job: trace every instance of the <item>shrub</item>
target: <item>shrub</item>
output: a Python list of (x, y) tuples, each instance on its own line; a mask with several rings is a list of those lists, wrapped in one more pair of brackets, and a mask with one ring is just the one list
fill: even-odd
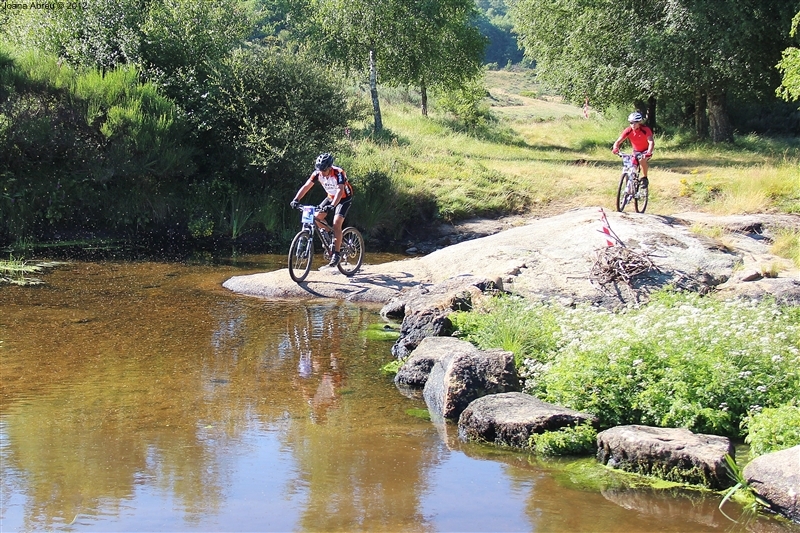
[(596, 451), (597, 432), (591, 424), (586, 423), (578, 426), (561, 428), (557, 431), (548, 431), (541, 434), (533, 434), (529, 439), (529, 444), (537, 454), (548, 456), (578, 455), (591, 454)]
[(795, 403), (773, 408), (766, 408), (752, 412), (743, 420), (743, 426), (747, 428), (748, 434), (745, 441), (751, 445), (750, 452), (752, 457), (789, 448), (800, 444), (800, 407)]
[[(466, 338), (484, 347), (501, 347), (514, 350), (518, 360), (524, 360), (519, 372), (526, 378), (525, 390), (546, 401), (595, 414), (603, 426), (637, 423), (666, 427), (685, 427), (695, 431), (739, 436), (742, 418), (762, 408), (782, 406), (800, 394), (800, 308), (780, 306), (770, 299), (758, 303), (747, 300), (720, 301), (691, 294), (665, 291), (655, 295), (649, 305), (616, 313), (586, 306), (569, 309), (553, 306), (525, 305), (508, 298), (497, 299), (489, 308), (492, 312), (486, 316), (456, 316), (456, 324)], [(533, 343), (504, 344), (505, 339), (521, 339), (532, 324), (543, 335)], [(542, 327), (537, 324), (557, 324), (556, 328)]]

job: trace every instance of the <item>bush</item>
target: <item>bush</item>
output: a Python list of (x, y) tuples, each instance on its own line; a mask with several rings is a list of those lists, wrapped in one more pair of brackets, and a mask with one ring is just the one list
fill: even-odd
[(795, 403), (773, 408), (766, 408), (753, 412), (745, 418), (742, 425), (748, 429), (748, 434), (745, 440), (751, 446), (750, 451), (752, 457), (793, 447), (800, 444), (800, 407)]
[(597, 415), (603, 427), (636, 423), (667, 427), (685, 427), (694, 431), (739, 436), (742, 419), (759, 409), (784, 405), (800, 394), (800, 308), (780, 306), (768, 299), (759, 303), (744, 300), (720, 301), (691, 294), (664, 291), (654, 296), (650, 304), (640, 309), (615, 313), (584, 306), (572, 309), (539, 305), (525, 307), (512, 299), (499, 299), (489, 308), (495, 316), (456, 317), (456, 324), (465, 336), (482, 347), (504, 347), (504, 339), (520, 339), (532, 324), (557, 324), (556, 328), (545, 327), (536, 343), (519, 343), (516, 353), (517, 360), (524, 360), (519, 372), (526, 378), (525, 389), (543, 400)]
[(586, 423), (578, 426), (561, 428), (557, 431), (548, 431), (541, 434), (533, 434), (529, 439), (529, 444), (537, 454), (548, 456), (580, 455), (593, 454), (596, 450), (597, 432), (591, 424)]

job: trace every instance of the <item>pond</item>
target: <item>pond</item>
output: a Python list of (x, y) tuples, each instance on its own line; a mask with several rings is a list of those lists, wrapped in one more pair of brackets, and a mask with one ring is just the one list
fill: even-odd
[(420, 415), (424, 402), (402, 396), (379, 368), (390, 360), (391, 341), (371, 340), (363, 332), (371, 324), (380, 323), (379, 307), (354, 305), (338, 301), (277, 302), (239, 296), (220, 287), (229, 276), (283, 267), (283, 257), (254, 256), (223, 264), (139, 262), (70, 262), (45, 273), (45, 285), (33, 287), (0, 286), (0, 359), (2, 398), (0, 405), (0, 459), (2, 463), (0, 522), (1, 531), (670, 531), (800, 531), (799, 527), (765, 517), (744, 517), (736, 504), (727, 504), (725, 511), (740, 522), (732, 522), (719, 512), (720, 494), (599, 487), (590, 488), (575, 479), (588, 460), (541, 461), (522, 453), (457, 441), (453, 426), (437, 427)]

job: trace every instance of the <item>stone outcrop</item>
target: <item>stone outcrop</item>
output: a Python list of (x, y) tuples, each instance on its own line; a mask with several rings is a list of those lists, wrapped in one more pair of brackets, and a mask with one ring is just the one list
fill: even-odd
[(588, 422), (596, 424), (598, 420), (594, 416), (544, 402), (528, 394), (517, 392), (510, 392), (484, 396), (472, 401), (460, 415), (458, 425), (460, 437), (465, 440), (472, 440), (517, 447), (526, 447), (530, 436), (535, 433), (542, 433), (546, 431), (556, 431), (564, 427), (579, 425)]
[(800, 445), (788, 449), (763, 455), (750, 462), (743, 470), (743, 475), (749, 485), (757, 494), (770, 503), (773, 510), (786, 516), (795, 521), (800, 522)]
[(448, 352), (437, 360), (432, 368), (423, 390), (423, 395), (432, 417), (456, 420), (471, 401), (486, 395), (520, 390), (520, 383), (514, 362), (514, 358), (511, 352), (500, 350), (479, 350), (468, 342), (456, 340), (458, 344), (454, 346), (451, 338), (428, 338), (426, 343), (441, 344)]
[(400, 336), (392, 348), (392, 353), (397, 359), (407, 357), (425, 337), (449, 335), (452, 330), (452, 324), (447, 316), (454, 311), (471, 309), (474, 301), (482, 295), (484, 291), (495, 290), (495, 282), (470, 275), (459, 275), (436, 284), (422, 284), (403, 291), (387, 303), (381, 310), (381, 315), (388, 319), (402, 319)]
[[(770, 254), (770, 240), (779, 228), (800, 228), (800, 216), (763, 214), (727, 217), (687, 213), (670, 216), (606, 212), (611, 228), (632, 251), (649, 255), (655, 266), (655, 270), (635, 276), (632, 291), (623, 286), (601, 288), (591, 281), (589, 275), (599, 250), (606, 246), (598, 207), (585, 207), (546, 218), (522, 220), (516, 218), (514, 227), (492, 224), (489, 230), (497, 233), (470, 240), (449, 239), (453, 244), (422, 257), (372, 265), (368, 256), (361, 270), (349, 279), (330, 267), (312, 271), (305, 282), (298, 284), (291, 280), (286, 269), (232, 277), (222, 285), (235, 292), (266, 298), (334, 298), (356, 302), (384, 304), (404, 292), (421, 286), (428, 287), (465, 274), (488, 280), (500, 280), (504, 289), (530, 299), (587, 302), (613, 307), (633, 301), (645, 301), (648, 293), (667, 284), (701, 292), (718, 292), (732, 296), (744, 295), (755, 298), (771, 295), (786, 303), (800, 303), (800, 272), (792, 262)], [(693, 225), (720, 228), (724, 233), (720, 239), (709, 238), (691, 229)], [(481, 235), (486, 232), (470, 230), (470, 235)]]
[(423, 389), (428, 379), (430, 373), (435, 363), (445, 357), (466, 350), (472, 352), (472, 348), (459, 339), (452, 337), (428, 337), (423, 339), (400, 368), (394, 379), (395, 384), (400, 387)]
[(727, 488), (734, 484), (729, 475), (724, 457), (727, 453), (734, 457), (734, 448), (729, 439), (720, 436), (696, 434), (686, 429), (659, 428), (639, 425), (628, 425), (615, 427), (599, 433), (597, 439), (598, 447), (597, 460), (611, 467), (647, 475), (653, 475), (667, 480), (708, 486), (715, 489)]

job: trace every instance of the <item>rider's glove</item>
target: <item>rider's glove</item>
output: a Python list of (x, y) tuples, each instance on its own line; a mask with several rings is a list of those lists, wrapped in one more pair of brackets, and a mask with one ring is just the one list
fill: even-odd
[(612, 153), (616, 155), (617, 154), (619, 153), (619, 148), (614, 147), (613, 149), (612, 147)]
[(296, 209), (301, 205), (299, 201), (295, 199), (290, 202), (290, 205), (292, 209)]
[(323, 207), (322, 206), (321, 210), (326, 213), (328, 213), (334, 210), (336, 208), (332, 205), (327, 205)]

